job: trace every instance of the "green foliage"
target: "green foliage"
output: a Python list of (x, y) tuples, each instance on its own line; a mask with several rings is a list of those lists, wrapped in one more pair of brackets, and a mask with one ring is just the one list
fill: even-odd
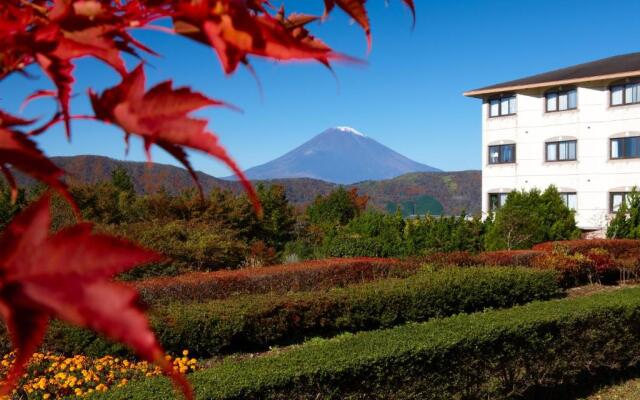
[(169, 258), (166, 263), (145, 266), (131, 270), (121, 278), (128, 279), (165, 275), (174, 275), (181, 272), (192, 271), (207, 271), (238, 266), (243, 260), (247, 252), (247, 246), (241, 241), (236, 238), (234, 232), (221, 226), (207, 225), (195, 222), (177, 220), (161, 224), (143, 222), (108, 228), (132, 240), (145, 247), (155, 250)]
[[(154, 308), (151, 313), (151, 323), (164, 348), (169, 352), (178, 353), (187, 347), (194, 356), (207, 357), (240, 351), (264, 350), (270, 346), (300, 341), (308, 337), (333, 335), (342, 332), (354, 332), (394, 326), (408, 322), (423, 321), (433, 318), (486, 309), (507, 307), (539, 299), (549, 299), (560, 294), (555, 272), (513, 268), (469, 268), (465, 269), (447, 269), (433, 272), (425, 271), (404, 279), (390, 279), (322, 292), (302, 292), (298, 293), (248, 296), (198, 303), (176, 303)], [(86, 352), (85, 346), (94, 350), (92, 355), (103, 354), (99, 349), (105, 345), (102, 340), (89, 341), (83, 336), (82, 342), (74, 342), (75, 334), (60, 333), (54, 329), (46, 341), (45, 349), (67, 353)], [(104, 352), (113, 351), (112, 346), (104, 347)]]
[[(593, 296), (534, 303), (505, 310), (489, 311), (434, 320), (419, 324), (409, 324), (392, 329), (347, 335), (327, 340), (314, 340), (296, 349), (269, 356), (240, 360), (227, 360), (216, 366), (190, 375), (190, 380), (197, 389), (197, 397), (211, 399), (366, 399), (377, 398), (441, 400), (454, 399), (574, 398), (578, 390), (598, 378), (636, 365), (640, 346), (640, 289), (627, 289)], [(159, 398), (171, 398), (173, 387), (164, 377), (140, 381), (97, 395), (97, 399), (147, 399), (150, 393)]]
[(626, 195), (626, 199), (622, 204), (609, 224), (607, 231), (607, 237), (614, 239), (620, 238), (635, 239), (640, 239), (640, 193), (635, 186), (632, 191)]
[(123, 167), (117, 167), (112, 171), (111, 176), (111, 181), (115, 188), (119, 191), (128, 194), (132, 196), (135, 194), (135, 190), (133, 182), (127, 170)]
[(306, 214), (310, 222), (315, 225), (322, 227), (325, 232), (337, 226), (343, 226), (356, 217), (363, 211), (366, 206), (366, 200), (363, 207), (356, 192), (353, 191), (349, 192), (342, 187), (340, 187), (326, 196), (318, 196), (310, 206), (306, 209)]
[(400, 212), (392, 215), (376, 211), (367, 211), (351, 220), (346, 226), (337, 228), (327, 233), (323, 245), (323, 252), (325, 256), (340, 257), (355, 257), (359, 256), (382, 257), (393, 257), (406, 255), (405, 244), (403, 235), (405, 222)]
[(538, 243), (549, 241), (573, 239), (578, 238), (580, 233), (576, 226), (575, 217), (575, 212), (569, 209), (563, 202), (556, 188), (551, 186), (542, 193), (536, 189), (529, 191), (515, 191), (510, 193), (505, 204), (496, 211), (495, 216), (491, 222), (485, 240), (485, 245), (488, 250), (515, 249), (527, 249)]
[(12, 202), (11, 190), (8, 186), (1, 182), (0, 183), (0, 230), (4, 229), (14, 216), (20, 212), (27, 204), (26, 195), (23, 189), (19, 189), (16, 200)]
[(405, 228), (405, 235), (407, 243), (407, 253), (413, 255), (420, 255), (432, 252), (447, 252), (458, 251), (477, 252), (483, 249), (483, 238), (485, 227), (482, 221), (479, 217), (467, 218), (464, 212), (459, 216), (439, 217), (435, 217), (428, 215), (408, 221)]

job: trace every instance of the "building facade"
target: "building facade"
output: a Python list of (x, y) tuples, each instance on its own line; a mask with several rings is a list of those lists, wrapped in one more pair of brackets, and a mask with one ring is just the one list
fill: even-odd
[(613, 214), (634, 186), (640, 186), (640, 52), (609, 58), (470, 91), (464, 95), (482, 99), (482, 210), (485, 215), (503, 204), (507, 194), (514, 190), (544, 189), (555, 184), (569, 208), (575, 209), (578, 226), (585, 231), (602, 232)]

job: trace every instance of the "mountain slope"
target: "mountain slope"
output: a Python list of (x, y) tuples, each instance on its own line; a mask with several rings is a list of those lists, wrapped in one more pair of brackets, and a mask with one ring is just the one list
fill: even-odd
[(273, 161), (249, 169), (245, 172), (250, 179), (266, 179), (308, 177), (341, 184), (349, 184), (369, 180), (390, 179), (411, 172), (434, 172), (439, 170), (433, 167), (416, 162), (396, 152), (352, 128), (346, 127), (339, 127), (326, 130), (300, 146)]
[[(381, 210), (395, 211), (399, 205), (406, 215), (427, 211), (438, 215), (440, 210), (445, 214), (456, 214), (463, 210), (471, 214), (479, 212), (481, 195), (481, 171), (461, 171), (459, 172), (423, 172), (406, 174), (392, 179), (375, 181), (367, 181), (345, 186), (347, 190), (357, 188), (359, 193), (371, 196), (370, 205)], [(152, 193), (162, 188), (174, 194), (186, 189), (191, 189), (195, 187), (190, 175), (182, 168), (170, 165), (156, 164), (149, 165), (143, 162), (122, 161), (100, 156), (84, 155), (68, 157), (53, 157), (53, 162), (68, 172), (67, 181), (73, 184), (94, 183), (110, 179), (112, 171), (118, 167), (123, 167), (128, 171), (138, 193)], [(294, 204), (300, 206), (310, 203), (318, 195), (325, 195), (340, 185), (310, 178), (290, 178), (269, 180), (254, 181), (254, 183), (279, 184), (285, 187), (288, 199)], [(199, 177), (205, 192), (218, 188), (228, 189), (239, 194), (243, 189), (238, 182), (219, 179), (200, 172)], [(17, 173), (20, 186), (29, 186), (34, 182)]]

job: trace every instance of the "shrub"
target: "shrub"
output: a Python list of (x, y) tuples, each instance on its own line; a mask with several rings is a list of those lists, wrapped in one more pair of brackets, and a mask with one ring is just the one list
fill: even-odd
[(480, 266), (481, 264), (476, 254), (474, 254), (464, 251), (455, 251), (451, 252), (436, 252), (425, 255), (422, 259), (425, 263), (432, 264), (439, 266), (457, 266), (461, 267)]
[(570, 253), (577, 253), (586, 254), (590, 250), (595, 248), (606, 249), (614, 258), (625, 256), (628, 252), (639, 251), (640, 249), (640, 240), (624, 239), (592, 239), (590, 240), (580, 240), (556, 241), (541, 243), (533, 246), (533, 250), (552, 252), (560, 246)]
[(540, 256), (543, 252), (531, 250), (514, 250), (508, 251), (502, 250), (504, 251), (492, 251), (480, 253), (475, 257), (481, 265), (506, 266), (531, 266), (536, 257)]
[[(593, 380), (637, 365), (637, 356), (640, 352), (640, 289), (628, 289), (611, 293), (531, 304), (506, 310), (493, 311), (433, 320), (422, 324), (410, 324), (392, 329), (338, 337), (330, 340), (314, 341), (296, 349), (275, 355), (239, 361), (227, 360), (220, 365), (191, 375), (200, 398), (215, 399), (306, 399), (329, 398), (458, 399), (565, 398), (575, 394), (577, 389)], [(98, 395), (97, 399), (147, 399), (150, 393), (159, 398), (170, 398), (173, 389), (165, 378), (155, 378), (132, 383), (122, 388)]]
[(248, 251), (247, 246), (237, 238), (233, 232), (221, 226), (177, 220), (166, 223), (152, 222), (139, 223), (108, 227), (113, 233), (123, 235), (146, 247), (157, 251), (170, 258), (167, 262), (136, 269), (127, 274), (125, 278), (131, 279), (155, 276), (172, 275), (190, 270), (203, 271), (221, 269), (239, 265), (245, 257)]
[(476, 254), (465, 252), (437, 253), (430, 254), (423, 258), (425, 262), (445, 266), (459, 266), (463, 267), (474, 266), (531, 266), (535, 258), (544, 253), (540, 251), (528, 250), (506, 250), (502, 251), (497, 251), (483, 252)]
[(574, 254), (558, 253), (543, 253), (532, 261), (532, 266), (539, 269), (557, 271), (560, 275), (560, 283), (564, 288), (575, 287), (587, 283), (593, 283), (598, 279), (593, 261), (587, 257), (579, 253)]
[(205, 273), (193, 273), (171, 278), (159, 278), (140, 281), (135, 284), (143, 300), (148, 304), (163, 303), (174, 301), (202, 301), (214, 299), (222, 299), (238, 294), (256, 294), (272, 292), (282, 294), (292, 291), (322, 290), (389, 277), (406, 277), (416, 272), (418, 268), (418, 263), (404, 262), (394, 259), (361, 258), (351, 259), (329, 259), (259, 268), (248, 268), (232, 271), (220, 271)]
[[(435, 272), (423, 272), (406, 279), (391, 279), (323, 292), (306, 292), (283, 295), (259, 295), (202, 303), (176, 303), (154, 309), (151, 314), (151, 323), (162, 345), (168, 352), (178, 352), (187, 347), (196, 357), (208, 357), (230, 352), (263, 350), (273, 345), (297, 342), (308, 337), (331, 335), (342, 332), (354, 332), (393, 326), (412, 321), (423, 321), (437, 317), (492, 308), (508, 307), (539, 299), (547, 299), (560, 294), (556, 272), (514, 268), (471, 268), (467, 269), (448, 269)], [(105, 342), (84, 331), (56, 323), (46, 339), (46, 349), (67, 354), (82, 353), (92, 355), (123, 353), (123, 349)]]
[(541, 193), (537, 188), (530, 191), (513, 191), (508, 195), (506, 203), (496, 211), (495, 217), (488, 227), (485, 242), (487, 250), (500, 250), (527, 249), (537, 243), (552, 240), (560, 240), (577, 238), (581, 234), (575, 223), (575, 212), (569, 209), (564, 203), (555, 187), (551, 186)]

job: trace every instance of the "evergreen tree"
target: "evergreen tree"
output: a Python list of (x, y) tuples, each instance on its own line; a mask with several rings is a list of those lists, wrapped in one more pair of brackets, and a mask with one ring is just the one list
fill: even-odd
[(634, 187), (632, 191), (625, 196), (625, 201), (622, 202), (614, 217), (609, 224), (607, 230), (607, 238), (619, 238), (640, 239), (640, 192)]
[(564, 203), (555, 187), (551, 186), (542, 194), (537, 188), (530, 191), (515, 191), (510, 193), (505, 204), (496, 211), (495, 215), (488, 228), (485, 240), (485, 245), (488, 250), (513, 249), (530, 249), (534, 244), (552, 240), (565, 240), (579, 237), (580, 231), (576, 228), (575, 212), (569, 209)]

